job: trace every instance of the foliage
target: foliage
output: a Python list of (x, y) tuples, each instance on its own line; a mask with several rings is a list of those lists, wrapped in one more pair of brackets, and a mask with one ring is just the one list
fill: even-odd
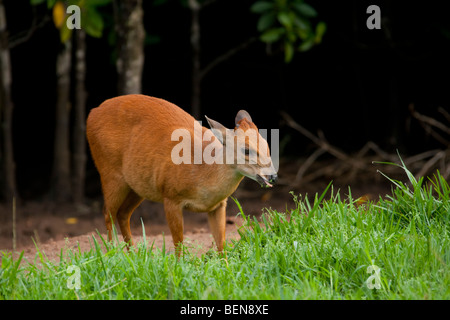
[(326, 30), (326, 25), (323, 21), (318, 22), (314, 28), (311, 22), (312, 19), (317, 17), (317, 13), (315, 9), (302, 0), (260, 0), (251, 5), (251, 11), (260, 15), (257, 25), (257, 29), (261, 33), (260, 40), (269, 44), (279, 43), (283, 47), (284, 51), (285, 62), (290, 62), (293, 58), (295, 50), (302, 52), (309, 50), (315, 45), (320, 43)]
[(75, 5), (79, 7), (81, 12), (80, 18), (81, 28), (90, 36), (98, 38), (102, 36), (104, 25), (104, 20), (97, 8), (103, 6), (110, 4), (113, 0), (70, 0), (66, 1), (54, 0), (30, 0), (31, 5), (38, 5), (46, 2), (48, 9), (52, 9), (52, 15), (55, 26), (60, 32), (60, 38), (62, 43), (64, 43), (71, 38), (72, 32), (73, 30), (68, 28), (66, 22), (70, 16), (67, 12), (67, 8), (72, 5)]
[(387, 196), (388, 201), (381, 199), (376, 207), (386, 214), (390, 215), (398, 223), (407, 226), (415, 227), (416, 231), (428, 234), (434, 223), (438, 222), (446, 225), (450, 225), (450, 210), (449, 206), (450, 200), (450, 188), (446, 181), (439, 171), (434, 175), (434, 180), (428, 178), (430, 184), (427, 184), (423, 177), (417, 180), (408, 170), (401, 159), (401, 164), (389, 163), (382, 163), (397, 166), (404, 170), (407, 174), (410, 187), (405, 183), (392, 179), (381, 173), (397, 187), (393, 191), (392, 196)]
[[(188, 247), (181, 259), (146, 242), (138, 244), (135, 250), (127, 252), (117, 238), (114, 244), (93, 238), (90, 251), (81, 253), (81, 249), (61, 251), (60, 262), (50, 262), (42, 252), (38, 252), (34, 263), (25, 263), (22, 253), (16, 262), (9, 253), (3, 253), (0, 271), (0, 299), (450, 299), (450, 228), (449, 219), (450, 211), (449, 186), (439, 173), (430, 181), (432, 190), (411, 179), (413, 190), (396, 181), (392, 196), (374, 203), (368, 202), (358, 206), (358, 199), (352, 199), (351, 191), (345, 200), (331, 188), (331, 195), (325, 200), (329, 186), (320, 196), (316, 194), (312, 201), (307, 196), (303, 199), (293, 194), (295, 208), (289, 212), (282, 213), (268, 209), (260, 221), (245, 214), (236, 200), (245, 224), (239, 229), (241, 239), (227, 246), (227, 259), (212, 251), (199, 257), (190, 253)], [(67, 289), (67, 268), (73, 265), (79, 267), (81, 279), (80, 289)], [(371, 266), (379, 267), (379, 289), (368, 287)], [(402, 165), (408, 177), (412, 178), (411, 173)]]

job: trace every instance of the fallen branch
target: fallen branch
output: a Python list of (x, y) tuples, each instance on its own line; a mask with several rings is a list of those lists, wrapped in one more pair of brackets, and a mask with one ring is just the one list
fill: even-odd
[(339, 159), (345, 161), (354, 162), (353, 159), (348, 156), (342, 151), (335, 147), (329, 144), (323, 137), (321, 138), (317, 137), (299, 124), (289, 115), (285, 111), (281, 111), (282, 116), (290, 127), (298, 131), (311, 140), (318, 146), (325, 151)]
[[(450, 135), (450, 127), (440, 122), (435, 119), (425, 115), (423, 115), (416, 111), (412, 102), (409, 106), (410, 112), (414, 118), (416, 118), (426, 131), (438, 141), (445, 145), (447, 148), (450, 147), (450, 141), (443, 137), (432, 128), (436, 128), (440, 130), (449, 135)], [(440, 111), (446, 118), (449, 116), (447, 112), (440, 107)]]
[(310, 155), (304, 163), (299, 169), (297, 172), (295, 182), (298, 183), (300, 182), (303, 177), (303, 176), (305, 173), (309, 168), (317, 159), (318, 157), (324, 153), (326, 152), (324, 151), (326, 150), (318, 148), (314, 153)]
[[(313, 134), (298, 123), (288, 114), (282, 111), (281, 114), (287, 125), (299, 132), (317, 145), (318, 149), (313, 152), (303, 163), (296, 172), (295, 178), (285, 179), (286, 181), (290, 181), (289, 185), (296, 186), (310, 182), (321, 177), (325, 177), (333, 179), (339, 176), (341, 182), (349, 183), (360, 177), (363, 172), (373, 176), (374, 169), (372, 165), (374, 161), (399, 163), (398, 155), (389, 153), (381, 149), (378, 145), (371, 141), (367, 142), (360, 150), (353, 155), (348, 155), (343, 151), (329, 143), (325, 137), (322, 131), (318, 132), (317, 136)], [(416, 172), (416, 178), (424, 176), (432, 170), (439, 168), (442, 175), (446, 178), (450, 176), (450, 166), (447, 161), (450, 157), (450, 150), (445, 151), (438, 149), (434, 149), (415, 155), (408, 157), (402, 157), (405, 164), (411, 172)], [(338, 160), (328, 165), (321, 164), (315, 167), (317, 159), (326, 152), (333, 156)], [(444, 129), (444, 125), (437, 122), (433, 121), (428, 116), (424, 118), (417, 114), (415, 115), (426, 121), (428, 126), (434, 125)], [(396, 174), (397, 167), (391, 166), (386, 168), (387, 173)], [(368, 155), (371, 151), (375, 155)], [(445, 114), (445, 109), (440, 112)]]
[(410, 111), (415, 118), (422, 122), (430, 125), (439, 129), (448, 134), (450, 134), (450, 128), (442, 123), (433, 118), (421, 114), (415, 110), (414, 105), (415, 104), (410, 104), (409, 107)]
[(417, 179), (420, 177), (424, 176), (429, 170), (432, 167), (440, 160), (443, 159), (445, 159), (446, 154), (445, 151), (441, 151), (437, 153), (423, 165), (422, 169), (415, 175), (416, 180)]
[(440, 107), (438, 108), (438, 112), (440, 112), (447, 120), (448, 121), (450, 122), (450, 115), (444, 108)]

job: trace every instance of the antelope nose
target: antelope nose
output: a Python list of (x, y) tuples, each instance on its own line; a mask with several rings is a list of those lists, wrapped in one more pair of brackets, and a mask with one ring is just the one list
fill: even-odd
[(275, 175), (269, 175), (268, 178), (269, 182), (272, 183), (277, 183), (275, 182), (279, 179), (278, 178), (277, 174), (273, 174)]

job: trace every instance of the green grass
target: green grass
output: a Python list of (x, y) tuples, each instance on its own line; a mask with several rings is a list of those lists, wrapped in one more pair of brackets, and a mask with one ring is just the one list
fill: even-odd
[[(123, 242), (108, 243), (100, 236), (100, 243), (93, 237), (90, 251), (70, 250), (63, 254), (58, 262), (50, 262), (41, 251), (33, 263), (24, 263), (21, 256), (13, 261), (11, 254), (4, 252), (0, 272), (0, 299), (450, 299), (450, 187), (438, 172), (426, 185), (424, 178), (417, 181), (401, 163), (408, 179), (407, 183), (393, 180), (392, 196), (358, 206), (349, 189), (345, 199), (330, 186), (321, 194), (311, 198), (292, 195), (297, 208), (289, 212), (281, 213), (268, 209), (259, 221), (246, 215), (240, 210), (245, 222), (240, 231), (241, 239), (227, 245), (227, 260), (213, 251), (199, 257), (186, 251), (180, 259), (147, 243), (138, 244), (135, 251), (126, 252)], [(72, 265), (77, 266), (80, 272), (80, 289), (69, 289), (67, 268)], [(368, 289), (367, 282), (370, 276), (372, 284), (379, 282), (381, 289)], [(369, 269), (370, 265), (380, 268), (378, 277)], [(327, 190), (332, 194), (325, 200)]]

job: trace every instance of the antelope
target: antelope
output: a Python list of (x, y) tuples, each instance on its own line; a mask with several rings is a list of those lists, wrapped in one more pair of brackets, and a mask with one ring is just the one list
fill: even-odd
[[(91, 110), (87, 119), (86, 133), (92, 156), (100, 177), (104, 200), (103, 213), (108, 234), (108, 239), (112, 241), (112, 226), (117, 220), (124, 240), (129, 246), (133, 245), (130, 227), (130, 218), (133, 212), (144, 199), (163, 203), (166, 218), (176, 249), (183, 241), (183, 210), (194, 212), (207, 212), (210, 229), (219, 252), (223, 251), (225, 240), (226, 212), (227, 199), (236, 189), (245, 176), (258, 182), (262, 186), (271, 187), (278, 177), (271, 158), (267, 142), (259, 133), (248, 112), (240, 110), (235, 117), (235, 129), (228, 129), (218, 122), (206, 117), (211, 130), (201, 126), (192, 116), (179, 107), (165, 100), (143, 95), (132, 94), (117, 97), (104, 101), (100, 106)], [(192, 135), (188, 148), (180, 148), (180, 143), (175, 133), (181, 130)], [(215, 160), (207, 162), (205, 157), (199, 164), (197, 151), (207, 153), (208, 149)], [(249, 139), (248, 132), (255, 132), (257, 139)], [(173, 160), (178, 156), (187, 161)], [(243, 141), (241, 149), (236, 141)], [(256, 155), (256, 161), (250, 161), (252, 156)]]

